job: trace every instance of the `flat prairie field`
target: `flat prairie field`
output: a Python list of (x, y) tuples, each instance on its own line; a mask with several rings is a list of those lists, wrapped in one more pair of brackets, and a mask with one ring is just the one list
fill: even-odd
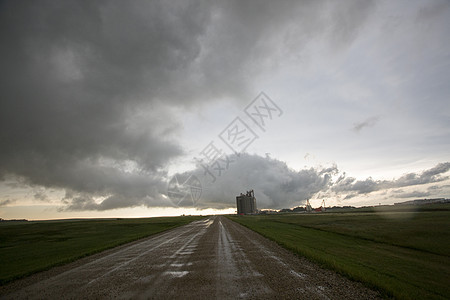
[(299, 255), (304, 256), (329, 268), (381, 291), (385, 296), (400, 299), (450, 299), (450, 206), (440, 206), (435, 210), (425, 210), (391, 211), (387, 209), (362, 212), (357, 209), (353, 212), (337, 213), (309, 213), (242, 216), (229, 216), (229, 218), (257, 232)]
[(0, 285), (25, 276), (76, 260), (80, 258), (173, 228), (187, 224), (203, 217), (191, 216), (183, 217), (168, 217), (125, 219), (96, 219), (74, 220), (42, 221), (16, 222), (0, 222)]

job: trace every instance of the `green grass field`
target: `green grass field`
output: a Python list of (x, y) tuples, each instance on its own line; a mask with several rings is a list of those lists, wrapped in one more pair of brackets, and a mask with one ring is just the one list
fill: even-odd
[(352, 279), (360, 281), (373, 288), (380, 290), (385, 296), (401, 299), (450, 299), (450, 210), (444, 209), (434, 211), (412, 211), (404, 212), (383, 210), (378, 212), (361, 212), (333, 213), (270, 215), (262, 216), (231, 216), (230, 218), (277, 242), (282, 246), (338, 272)]
[(160, 218), (123, 219), (111, 220), (78, 220), (23, 222), (0, 222), (0, 286), (12, 280), (29, 275), (36, 272), (48, 269), (54, 266), (70, 262), (82, 257), (92, 254), (166, 230), (189, 223), (203, 217), (164, 217)]

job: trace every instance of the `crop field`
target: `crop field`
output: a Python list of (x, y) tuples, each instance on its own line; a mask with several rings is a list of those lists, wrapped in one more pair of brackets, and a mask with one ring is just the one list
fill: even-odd
[(128, 219), (113, 219), (46, 221), (24, 222), (0, 222), (0, 285), (21, 277), (59, 265), (73, 261), (79, 258), (105, 250), (125, 243), (152, 235), (203, 218), (201, 217), (171, 217)]
[(387, 210), (362, 212), (358, 210), (352, 212), (336, 213), (285, 214), (249, 216), (231, 216), (230, 219), (238, 222), (302, 256), (306, 257), (355, 280), (360, 281), (373, 288), (380, 290), (385, 296), (401, 299), (450, 299), (450, 206), (440, 206), (439, 209), (420, 211), (415, 210), (405, 211), (391, 211)]

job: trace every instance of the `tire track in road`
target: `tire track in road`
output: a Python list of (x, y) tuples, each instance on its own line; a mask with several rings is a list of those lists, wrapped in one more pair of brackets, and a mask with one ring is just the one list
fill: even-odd
[(200, 238), (204, 236), (210, 226), (214, 223), (213, 219), (209, 218), (202, 221), (198, 221), (191, 236), (188, 238), (176, 248), (166, 252), (161, 258), (161, 263), (155, 266), (161, 271), (143, 280), (138, 280), (144, 283), (144, 287), (142, 288), (137, 287), (133, 292), (127, 294), (131, 297), (122, 297), (125, 298), (133, 298), (146, 299), (153, 298), (157, 299), (166, 298), (172, 298), (177, 296), (177, 294), (173, 288), (174, 282), (178, 281), (192, 272), (193, 263), (191, 259), (192, 254), (197, 250)]
[(238, 298), (257, 297), (273, 293), (268, 285), (261, 280), (262, 275), (253, 268), (245, 253), (238, 243), (230, 234), (226, 226), (225, 227), (220, 219), (218, 222), (219, 228), (218, 250), (217, 261), (218, 266), (217, 273), (218, 279), (216, 291), (216, 298), (226, 297), (235, 299)]

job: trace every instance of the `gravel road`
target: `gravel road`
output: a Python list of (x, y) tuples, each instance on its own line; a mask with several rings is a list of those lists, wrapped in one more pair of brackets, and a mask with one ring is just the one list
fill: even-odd
[(135, 299), (237, 299), (241, 298), (258, 299), (378, 299), (380, 295), (358, 283), (349, 280), (333, 272), (323, 269), (307, 260), (294, 255), (252, 231), (221, 216), (217, 216), (202, 220), (83, 259), (69, 265), (53, 269), (15, 282), (0, 289), (0, 299), (108, 299), (112, 298)]

